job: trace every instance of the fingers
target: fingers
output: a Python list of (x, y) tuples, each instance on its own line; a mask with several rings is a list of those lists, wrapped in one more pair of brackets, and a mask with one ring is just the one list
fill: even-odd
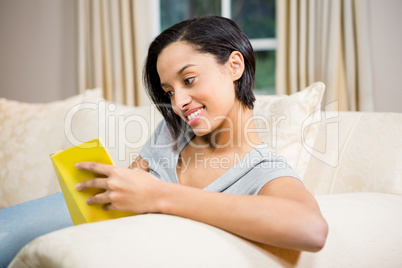
[(96, 162), (79, 162), (81, 163), (76, 163), (75, 166), (78, 169), (84, 170), (88, 170), (98, 174), (101, 174), (109, 176), (111, 171), (112, 170), (114, 166), (110, 165), (108, 165)]
[(110, 201), (109, 195), (105, 192), (106, 193), (101, 193), (87, 199), (86, 201), (88, 205), (96, 204), (100, 204), (109, 203)]
[(112, 203), (108, 203), (103, 206), (103, 210), (117, 210), (113, 205)]
[(107, 179), (103, 178), (95, 178), (85, 181), (83, 181), (79, 183), (75, 186), (77, 190), (83, 190), (89, 188), (96, 188), (107, 189)]
[[(82, 170), (88, 170), (98, 174), (105, 175), (109, 176), (111, 171), (114, 167), (111, 165), (107, 165), (95, 162), (81, 162), (76, 164), (75, 165), (76, 168)], [(106, 179), (100, 178), (96, 178), (91, 180), (83, 181), (75, 186), (77, 190), (81, 190), (89, 188), (98, 188), (107, 189), (107, 184)]]
[(102, 193), (101, 193), (87, 199), (86, 201), (88, 205), (99, 204), (104, 204), (102, 208), (104, 209), (102, 210), (118, 210), (114, 205), (110, 197), (110, 193), (106, 192)]
[[(103, 210), (121, 210), (121, 198), (115, 198), (121, 196), (121, 193), (124, 193), (127, 185), (126, 177), (131, 174), (127, 174), (126, 169), (119, 168), (112, 165), (108, 165), (96, 162), (80, 162), (75, 165), (76, 168), (82, 170), (87, 170), (100, 175), (100, 177), (95, 178), (84, 181), (82, 181), (74, 187), (78, 190), (83, 190), (91, 188), (104, 189), (105, 191), (88, 198), (87, 197), (86, 203), (90, 205), (95, 204), (103, 204)], [(102, 178), (104, 174), (106, 178)]]

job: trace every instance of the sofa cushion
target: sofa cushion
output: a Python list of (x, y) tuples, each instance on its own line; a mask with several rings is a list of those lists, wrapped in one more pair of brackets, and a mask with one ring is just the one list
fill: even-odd
[(376, 192), (402, 194), (402, 114), (394, 113), (376, 113), (346, 112), (334, 113), (324, 113), (318, 137), (311, 153), (312, 155), (305, 181), (307, 186), (314, 195), (355, 192)]
[(53, 232), (38, 238), (24, 247), (16, 257), (10, 267), (167, 267), (304, 267), (308, 268), (319, 267), (399, 267), (402, 262), (400, 251), (402, 247), (402, 232), (400, 232), (400, 223), (402, 219), (402, 197), (397, 195), (374, 193), (353, 193), (316, 197), (329, 226), (329, 233), (325, 247), (319, 253), (300, 252), (275, 248), (253, 243), (209, 225), (178, 217), (159, 214), (149, 214), (75, 226)]
[(318, 124), (314, 124), (319, 113), (325, 88), (323, 83), (317, 82), (299, 92), (291, 95), (257, 96), (254, 111), (253, 111), (261, 140), (267, 144), (274, 151), (285, 158), (287, 162), (299, 175), (303, 179), (307, 170), (309, 159), (310, 161), (310, 153), (305, 149), (306, 145), (313, 146), (318, 132)]
[[(0, 208), (6, 207), (38, 198), (60, 191), (60, 187), (49, 157), (51, 153), (66, 149), (70, 146), (67, 139), (69, 127), (69, 122), (66, 116), (77, 110), (81, 110), (85, 103), (92, 103), (95, 99), (99, 99), (102, 95), (101, 89), (89, 89), (84, 92), (64, 100), (47, 103), (27, 103), (4, 99), (0, 99), (0, 141)], [(83, 129), (91, 129), (92, 126), (89, 122)]]
[(64, 117), (67, 111), (73, 106), (81, 102), (83, 97), (81, 94), (62, 101), (58, 101), (45, 104), (36, 104), (26, 103), (4, 99), (0, 99), (0, 201), (0, 208), (2, 208), (50, 194), (59, 190), (59, 186), (57, 181), (49, 158), (49, 154), (61, 149), (65, 141), (64, 136)]
[(123, 167), (128, 167), (137, 157), (141, 149), (151, 135), (158, 123), (162, 120), (162, 116), (157, 110), (155, 106), (151, 105), (136, 107), (113, 103), (105, 100), (102, 95), (101, 89), (94, 89), (87, 93), (82, 104), (67, 114), (65, 127), (67, 140), (66, 147), (71, 147), (95, 138), (99, 138), (111, 156), (115, 165)]
[(303, 252), (299, 259), (300, 267), (400, 267), (402, 263), (402, 233), (400, 230), (400, 223), (402, 220), (402, 196), (398, 195), (378, 193), (357, 193), (352, 193), (317, 196), (317, 200), (323, 215), (329, 225), (329, 232), (325, 246), (320, 252), (316, 253)]

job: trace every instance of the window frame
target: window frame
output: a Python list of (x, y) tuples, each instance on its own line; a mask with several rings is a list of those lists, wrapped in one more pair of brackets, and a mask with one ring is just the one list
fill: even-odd
[[(277, 37), (274, 38), (251, 38), (249, 39), (255, 53), (256, 52), (260, 52), (277, 51)], [(232, 0), (220, 0), (221, 4), (221, 16), (231, 19), (231, 14)], [(161, 5), (160, 0), (150, 0), (155, 4), (157, 3), (158, 7), (157, 11), (155, 15), (155, 24), (158, 28), (153, 30), (157, 30), (158, 34), (161, 32), (161, 17), (160, 19), (161, 14), (160, 9)], [(255, 91), (265, 95), (266, 94), (264, 89), (254, 88)]]
[[(262, 51), (276, 50), (277, 48), (277, 39), (275, 38), (249, 38), (250, 42), (252, 45), (255, 52)], [(221, 16), (224, 17), (231, 19), (231, 8), (232, 0), (220, 0), (221, 2)]]

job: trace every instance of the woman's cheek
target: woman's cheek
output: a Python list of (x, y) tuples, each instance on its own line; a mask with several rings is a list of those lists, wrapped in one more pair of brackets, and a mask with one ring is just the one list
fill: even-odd
[(174, 113), (179, 116), (182, 117), (181, 113), (179, 108), (178, 108), (172, 104), (172, 108)]

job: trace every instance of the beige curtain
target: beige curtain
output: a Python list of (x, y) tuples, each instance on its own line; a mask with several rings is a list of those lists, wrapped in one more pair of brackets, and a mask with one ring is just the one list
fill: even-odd
[(339, 110), (364, 111), (373, 111), (373, 95), (372, 91), (373, 83), (372, 78), (369, 30), (370, 30), (369, 19), (368, 1), (364, 0), (277, 0), (277, 39), (278, 37), (276, 84), (278, 93), (287, 94), (297, 92), (313, 82), (322, 81), (327, 85), (323, 103), (324, 105), (337, 102)]
[(79, 68), (78, 72), (80, 91), (90, 88), (102, 88), (105, 98), (110, 101), (130, 105), (142, 105), (149, 102), (142, 85), (142, 68), (148, 44), (152, 40), (159, 30), (154, 24), (158, 24), (158, 20), (148, 14), (155, 14), (159, 16), (158, 12), (154, 12), (156, 8), (154, 0), (149, 1), (133, 0), (78, 0), (78, 25), (79, 37), (78, 54)]

